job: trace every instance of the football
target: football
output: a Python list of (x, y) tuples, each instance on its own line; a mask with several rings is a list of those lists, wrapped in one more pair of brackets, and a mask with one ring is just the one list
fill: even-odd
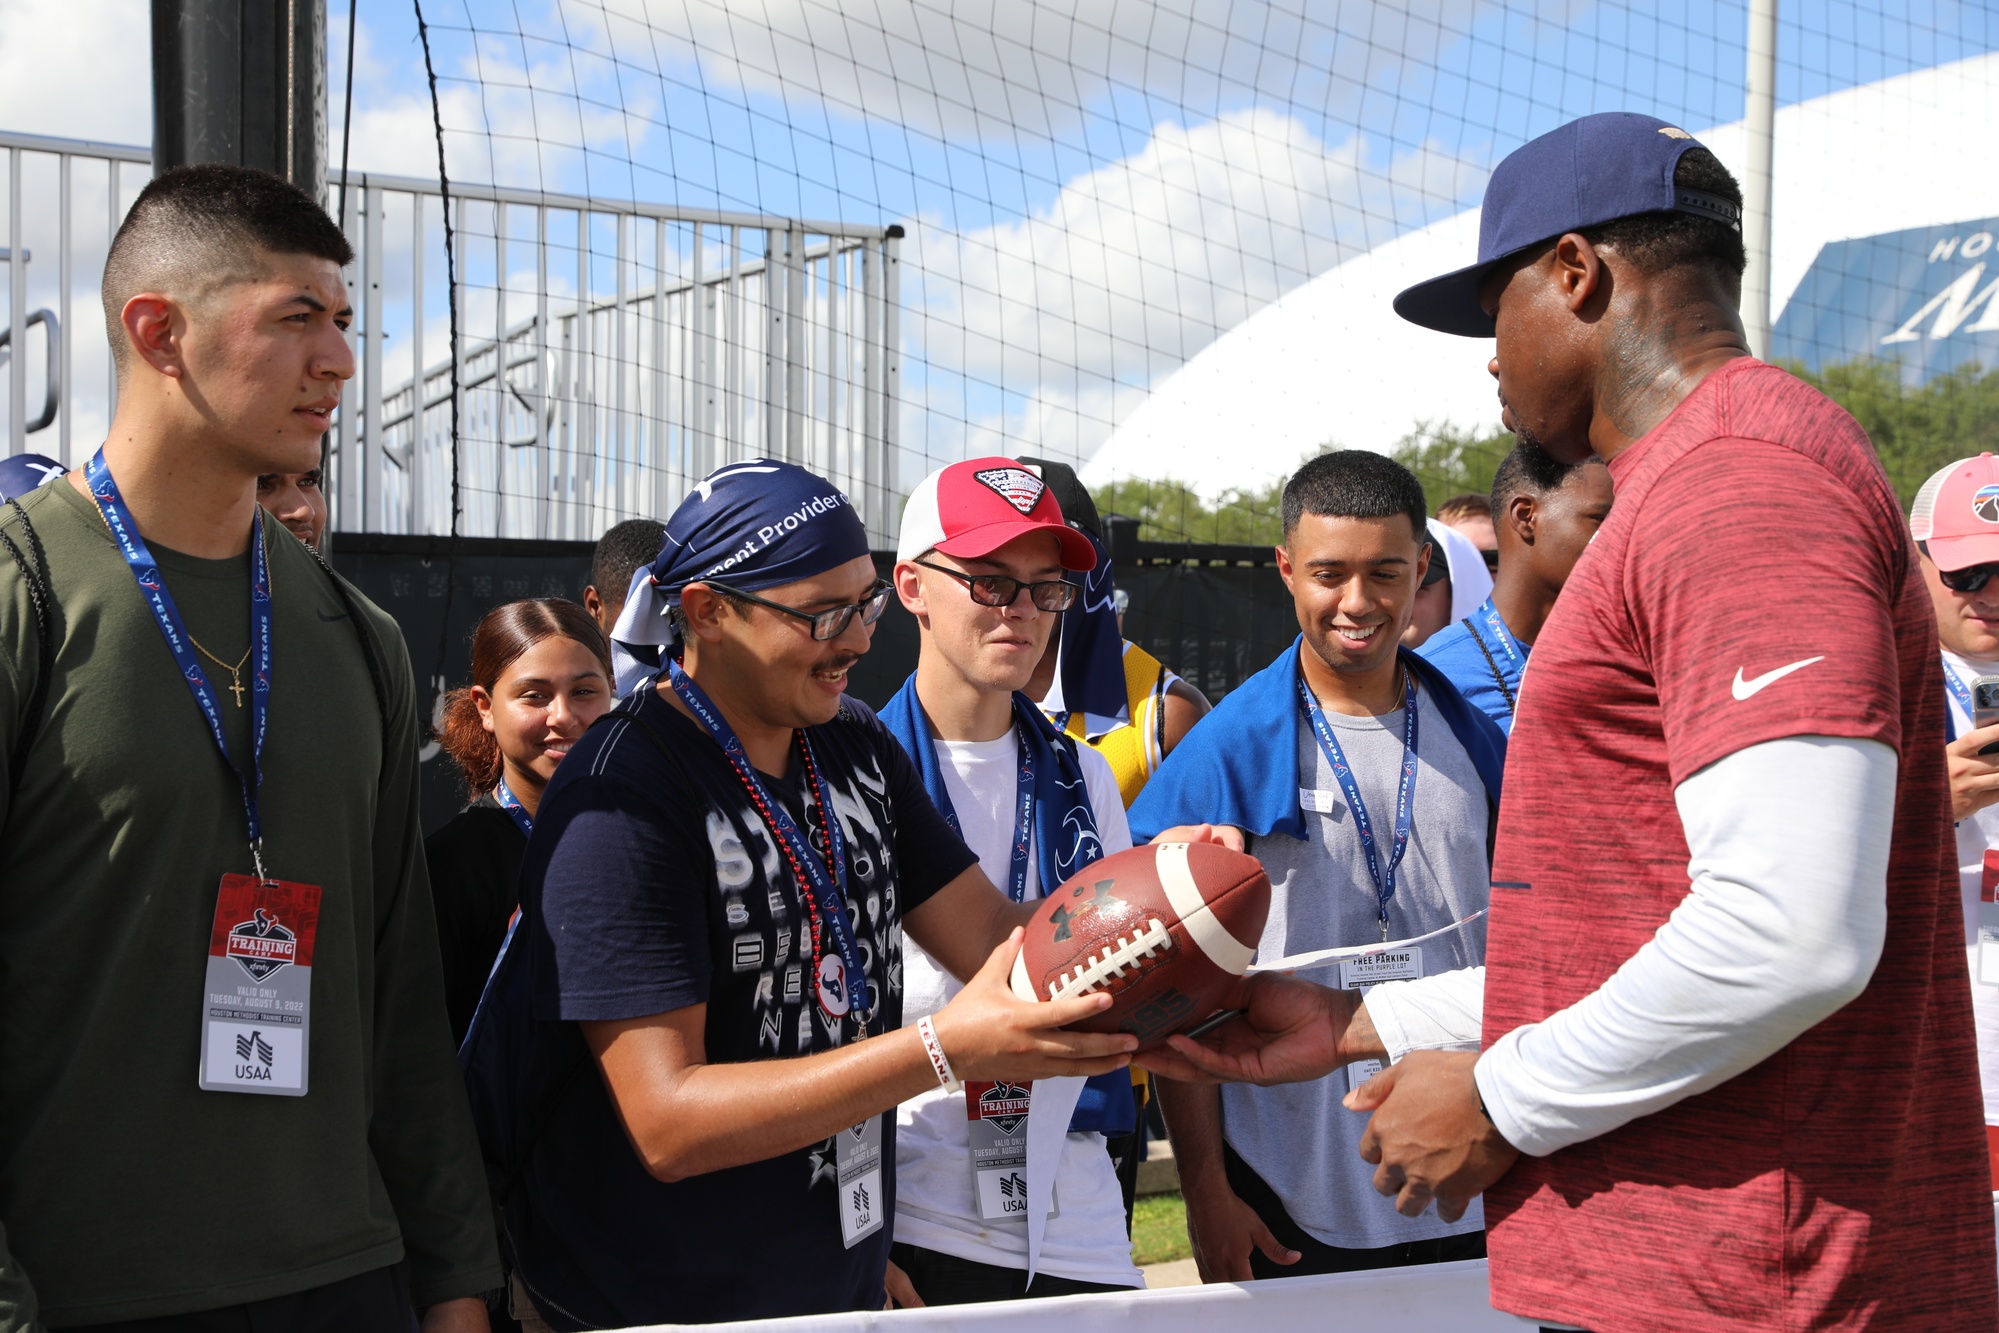
[(1018, 997), (1038, 1001), (1102, 991), (1114, 997), (1110, 1009), (1076, 1026), (1084, 1030), (1133, 1033), (1144, 1050), (1188, 1029), (1228, 1004), (1261, 936), (1270, 905), (1270, 882), (1258, 860), (1215, 843), (1157, 843), (1120, 852), (1093, 864), (1046, 896), (1029, 925), (1009, 982)]

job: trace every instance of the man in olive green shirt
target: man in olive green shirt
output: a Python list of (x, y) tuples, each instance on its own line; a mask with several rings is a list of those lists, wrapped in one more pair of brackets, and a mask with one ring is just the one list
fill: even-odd
[[(17, 761), (0, 792), (0, 1214), (0, 1332), (134, 1322), (157, 1332), (248, 1325), (406, 1331), (414, 1307), (429, 1333), (487, 1329), (483, 1294), (500, 1285), (486, 1184), (449, 1041), (416, 806), (417, 726), (408, 656), (394, 623), (330, 573), (281, 525), (257, 519), (256, 476), (311, 468), (342, 384), (352, 373), (341, 234), (305, 194), (266, 174), (212, 165), (165, 173), (139, 197), (107, 259), (104, 306), (121, 377), (118, 411), (98, 462), (32, 494), (0, 527), (46, 580), (0, 557), (0, 759)], [(202, 1052), (214, 1000), (211, 943), (225, 972), (238, 965), (237, 935), (267, 953), (243, 974), (310, 1004), (302, 1038), (278, 1016), (218, 1056)], [(218, 897), (225, 876), (257, 870), (240, 772), (250, 778), (268, 877), (316, 887), (317, 919), (260, 911), (238, 924)], [(269, 1081), (272, 1047), (296, 1052), (294, 1096), (217, 1087), (218, 1069)], [(257, 547), (268, 572), (269, 602), (252, 599)], [(137, 560), (113, 538), (120, 522), (136, 529)], [(209, 707), (190, 689), (188, 662), (198, 663)]]

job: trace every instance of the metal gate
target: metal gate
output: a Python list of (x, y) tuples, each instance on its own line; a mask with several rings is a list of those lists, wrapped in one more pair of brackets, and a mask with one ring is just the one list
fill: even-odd
[[(588, 540), (624, 517), (665, 515), (699, 476), (728, 460), (761, 454), (796, 461), (828, 476), (853, 497), (877, 545), (890, 545), (900, 506), (893, 476), (899, 388), (899, 226), (871, 227), (453, 183), (450, 200), (456, 289), (447, 280), (443, 194), (435, 180), (359, 174), (331, 200), (358, 254), (350, 275), (358, 368), (328, 442), (333, 526), (340, 531), (440, 535), (453, 530), (454, 478), (461, 535)], [(42, 451), (74, 466), (101, 438), (116, 400), (107, 347), (95, 333), (98, 282), (111, 233), (151, 171), (147, 149), (0, 133), (6, 155), (5, 326), (0, 332), (10, 452)], [(453, 298), (460, 314), (455, 358), (446, 331)], [(91, 336), (79, 340), (72, 311), (87, 310)], [(453, 368), (459, 433), (452, 449)]]

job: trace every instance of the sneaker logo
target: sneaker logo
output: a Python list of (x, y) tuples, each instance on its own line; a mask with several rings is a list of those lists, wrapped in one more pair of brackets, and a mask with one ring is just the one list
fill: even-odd
[(1737, 701), (1745, 701), (1768, 686), (1788, 675), (1803, 668), (1824, 660), (1824, 656), (1820, 655), (1785, 665), (1746, 681), (1739, 666), (1731, 686), (1732, 697)]

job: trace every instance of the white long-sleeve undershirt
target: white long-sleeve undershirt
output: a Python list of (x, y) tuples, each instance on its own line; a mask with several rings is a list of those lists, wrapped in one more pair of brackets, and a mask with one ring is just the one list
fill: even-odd
[[(1765, 742), (1724, 757), (1681, 783), (1674, 796), (1690, 848), (1690, 891), (1659, 931), (1600, 988), (1545, 1020), (1509, 1031), (1481, 1056), (1473, 1072), (1496, 1129), (1521, 1151), (1538, 1157), (1603, 1134), (1720, 1084), (1760, 1062), (1861, 994), (1878, 962), (1886, 931), (1886, 877), (1898, 765), (1894, 750), (1877, 742), (1806, 735)], [(1365, 1005), (1393, 1060), (1417, 1048), (1477, 1049), (1482, 1018), (1484, 969), (1469, 969), (1372, 988)]]

